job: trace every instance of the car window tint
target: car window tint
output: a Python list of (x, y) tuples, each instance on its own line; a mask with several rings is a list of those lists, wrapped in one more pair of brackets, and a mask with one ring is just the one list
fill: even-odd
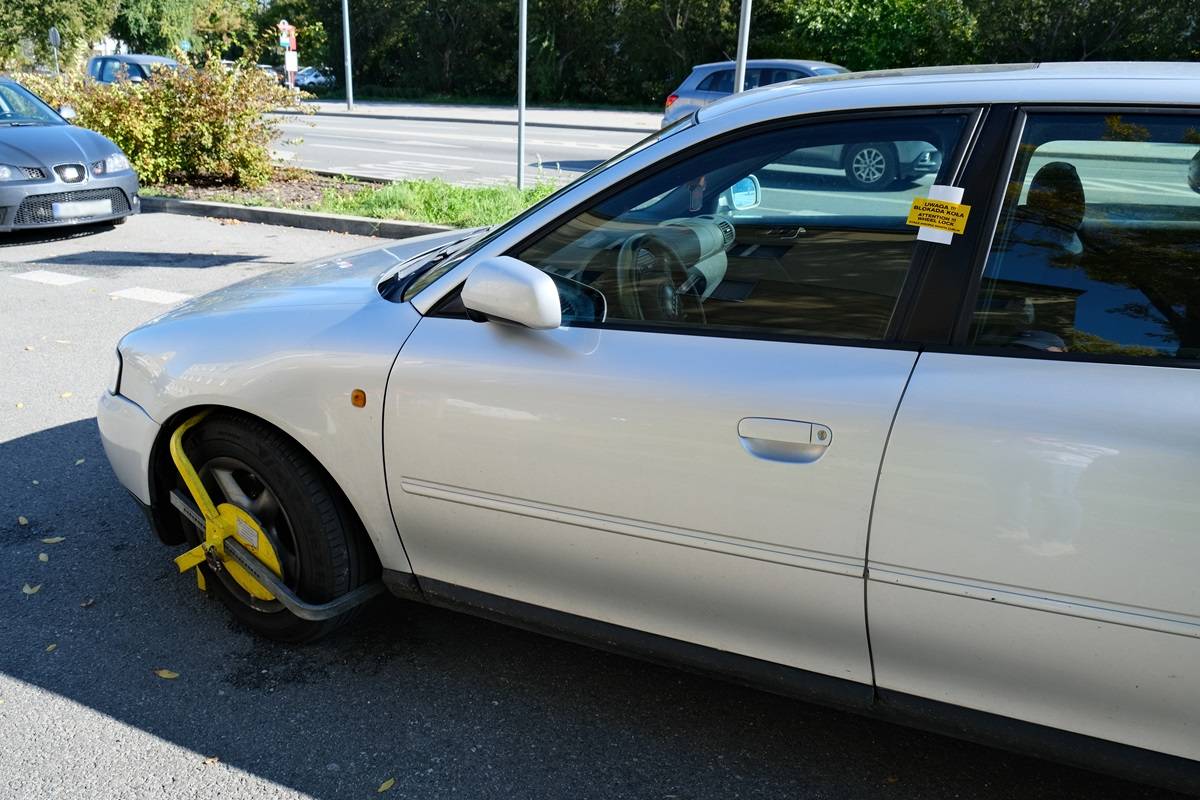
[(976, 345), (1140, 358), (1151, 357), (1200, 358), (1200, 115), (1096, 114), (1034, 114), (1027, 123), (976, 304), (969, 341)]
[[(607, 311), (606, 324), (670, 329), (741, 332), (762, 335), (881, 339), (885, 334), (911, 259), (917, 230), (905, 223), (913, 197), (926, 195), (946, 153), (952, 152), (965, 124), (961, 115), (880, 118), (803, 126), (758, 133), (703, 151), (637, 182), (555, 228), (515, 256), (555, 276), (564, 302), (564, 324), (597, 324), (592, 296), (602, 294)], [(853, 176), (861, 163), (877, 165), (869, 183)]]
[(727, 94), (732, 93), (734, 72), (731, 70), (720, 70), (710, 75), (704, 79), (697, 90), (723, 93)]

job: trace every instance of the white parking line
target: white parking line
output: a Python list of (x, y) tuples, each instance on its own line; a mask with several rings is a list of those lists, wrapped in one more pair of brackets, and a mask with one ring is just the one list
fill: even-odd
[(478, 163), (512, 165), (512, 160), (485, 159), (438, 153), (427, 153), (376, 148), (359, 147), (316, 143), (311, 143), (311, 147), (373, 153), (377, 154), (398, 155), (435, 159), (450, 159)]
[[(444, 133), (420, 130), (366, 128), (335, 126), (322, 123), (314, 127), (305, 129), (309, 137), (324, 136), (330, 138), (361, 140), (368, 138), (362, 134), (383, 134), (394, 137), (411, 137), (417, 143), (429, 146), (436, 146), (434, 142), (422, 141), (431, 138), (438, 138), (474, 142), (485, 142), (515, 145), (516, 140), (515, 136), (491, 136), (468, 133)], [(571, 139), (547, 139), (539, 137), (527, 138), (527, 145), (535, 145), (559, 147), (568, 149), (593, 150), (614, 153), (626, 147), (629, 143), (608, 143), (588, 142)], [(339, 133), (328, 133), (333, 130), (347, 132), (355, 135), (344, 136)], [(637, 141), (635, 137), (630, 137), (629, 142)], [(301, 126), (295, 126), (295, 130), (301, 130)]]
[(130, 299), (159, 304), (174, 304), (189, 299), (191, 295), (163, 290), (139, 287), (135, 287), (112, 292), (109, 296), (115, 298)]
[(83, 277), (67, 274), (43, 270), (37, 270), (13, 275), (10, 277), (56, 286), (65, 286), (89, 280), (87, 277)]

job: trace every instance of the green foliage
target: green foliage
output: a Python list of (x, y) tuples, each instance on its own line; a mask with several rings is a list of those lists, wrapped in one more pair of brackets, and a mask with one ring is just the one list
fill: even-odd
[(112, 23), (120, 0), (14, 0), (0, 0), (0, 69), (31, 65), (35, 63), (53, 64), (48, 38), (50, 26), (56, 26), (62, 38), (62, 57), (64, 64), (70, 64), (84, 53), (89, 43), (102, 37)]
[(974, 17), (962, 0), (798, 0), (794, 6), (794, 25), (789, 38), (797, 51), (819, 53), (821, 58), (857, 70), (958, 63), (969, 59), (976, 30)]
[(377, 218), (420, 221), (459, 227), (472, 227), (492, 225), (506, 220), (552, 193), (557, 187), (551, 182), (540, 182), (521, 191), (514, 186), (469, 187), (450, 184), (440, 179), (406, 180), (349, 194), (328, 191), (318, 209), (326, 211)]
[(100, 84), (78, 75), (64, 76), (61, 80), (42, 76), (26, 76), (23, 81), (52, 105), (72, 104), (78, 114), (77, 124), (98, 131), (113, 140), (129, 156), (143, 183), (154, 184), (171, 180), (192, 183), (224, 183), (248, 186), (262, 185), (271, 175), (270, 144), (277, 132), (278, 118), (265, 112), (294, 105), (295, 99), (289, 92), (254, 67), (226, 71), (214, 57), (203, 69), (185, 64), (175, 71), (158, 69), (152, 79), (143, 83)]

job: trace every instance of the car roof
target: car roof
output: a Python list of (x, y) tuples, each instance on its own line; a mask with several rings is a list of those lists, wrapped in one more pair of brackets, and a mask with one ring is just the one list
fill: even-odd
[(107, 56), (98, 56), (95, 58), (112, 58), (126, 63), (149, 64), (175, 64), (179, 63), (175, 59), (163, 56), (144, 54), (114, 54)]
[[(821, 67), (836, 67), (844, 69), (838, 65), (823, 61), (798, 59), (748, 59), (746, 63), (748, 68), (775, 68), (798, 67), (808, 68)], [(722, 69), (734, 69), (736, 62), (732, 61), (722, 61), (700, 64), (693, 67), (693, 72), (700, 71), (712, 71)]]
[(937, 106), (1001, 103), (1055, 103), (1171, 105), (1200, 105), (1200, 97), (1194, 89), (1200, 82), (1200, 62), (1068, 62), (1060, 63), (985, 65), (917, 68), (841, 74), (780, 83), (730, 96), (697, 111), (697, 121), (714, 120), (744, 110), (755, 109), (754, 117), (866, 108)]

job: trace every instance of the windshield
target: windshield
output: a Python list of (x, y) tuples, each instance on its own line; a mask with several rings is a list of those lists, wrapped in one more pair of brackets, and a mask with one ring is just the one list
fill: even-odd
[(403, 300), (407, 301), (455, 267), (474, 252), (556, 199), (564, 192), (579, 183), (616, 165), (635, 154), (679, 131), (691, 126), (695, 122), (694, 114), (690, 114), (655, 132), (590, 170), (508, 221), (494, 228), (485, 235), (475, 237), (460, 249), (446, 254), (453, 257), (444, 257), (426, 266), (424, 271), (408, 284), (403, 294)]
[(66, 124), (63, 119), (47, 105), (33, 94), (16, 83), (0, 82), (0, 126), (55, 124)]

